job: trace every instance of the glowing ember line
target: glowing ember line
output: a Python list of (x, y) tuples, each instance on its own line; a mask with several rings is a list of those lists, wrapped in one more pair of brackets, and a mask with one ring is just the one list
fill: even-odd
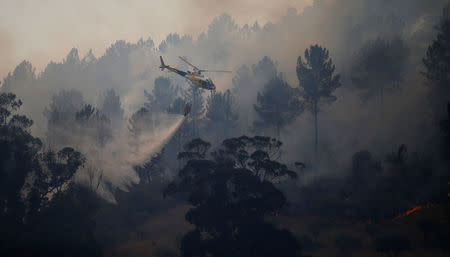
[(403, 213), (400, 214), (396, 216), (393, 220), (394, 221), (401, 218), (405, 217), (415, 212), (424, 208), (429, 208), (433, 206), (433, 204), (429, 203), (427, 205), (423, 206), (415, 206), (412, 208)]

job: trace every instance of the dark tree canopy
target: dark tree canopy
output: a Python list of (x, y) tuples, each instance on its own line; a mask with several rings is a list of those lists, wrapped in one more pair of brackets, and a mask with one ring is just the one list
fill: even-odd
[(271, 126), (275, 128), (277, 137), (280, 138), (280, 129), (294, 121), (296, 117), (304, 110), (304, 104), (299, 100), (295, 90), (289, 84), (279, 77), (275, 77), (270, 80), (265, 85), (262, 92), (259, 92), (257, 96), (257, 104), (253, 105), (255, 110), (261, 120), (255, 121), (255, 126), (257, 129)]
[(44, 115), (47, 119), (50, 126), (51, 123), (63, 123), (71, 118), (81, 109), (84, 104), (83, 96), (80, 91), (74, 89), (72, 90), (61, 90), (59, 93), (52, 96), (52, 99), (49, 105), (44, 111)]
[(15, 111), (19, 109), (22, 104), (21, 100), (16, 98), (16, 97), (17, 96), (12, 93), (4, 93), (0, 94), (0, 119), (1, 125), (6, 125), (7, 121), (7, 117), (8, 119), (14, 110)]
[(30, 86), (35, 79), (36, 79), (35, 70), (32, 65), (29, 61), (23, 61), (16, 67), (12, 73), (8, 73), (8, 74), (5, 79), (0, 91), (7, 92), (11, 91), (14, 92), (17, 88), (15, 87), (20, 86), (25, 87)]
[(147, 102), (144, 106), (153, 112), (166, 112), (170, 106), (174, 101), (178, 95), (179, 91), (179, 87), (173, 84), (169, 78), (159, 77), (155, 79), (153, 90), (151, 94), (146, 91), (144, 91), (147, 98)]
[(267, 56), (265, 56), (256, 64), (252, 65), (252, 69), (254, 77), (259, 79), (263, 81), (267, 81), (276, 77), (279, 75), (277, 69), (277, 67), (275, 63), (272, 59)]
[(80, 135), (84, 134), (90, 136), (94, 140), (101, 146), (103, 146), (112, 139), (112, 130), (110, 126), (111, 120), (105, 115), (91, 105), (87, 104), (82, 107), (75, 115), (75, 120), (78, 127), (78, 132)]
[(0, 256), (79, 256), (81, 249), (85, 255), (98, 256), (100, 252), (93, 235), (92, 217), (95, 207), (88, 204), (96, 204), (98, 200), (92, 193), (74, 184), (72, 180), (73, 176), (85, 164), (85, 157), (79, 152), (68, 146), (57, 152), (50, 149), (43, 150), (41, 141), (30, 134), (31, 121), (25, 116), (16, 114), (22, 102), (10, 93), (0, 93), (0, 110), (2, 121), (0, 125), (0, 226), (2, 230), (0, 237)]
[(110, 120), (119, 120), (123, 118), (124, 112), (124, 111), (121, 106), (120, 96), (118, 95), (114, 89), (110, 89), (106, 91), (105, 91), (102, 102), (99, 108), (100, 112), (101, 112), (107, 116)]
[(318, 45), (314, 45), (305, 50), (305, 55), (304, 59), (300, 56), (298, 57), (297, 66), (297, 76), (299, 80), (299, 84), (301, 89), (301, 94), (305, 101), (309, 110), (313, 111), (318, 108), (317, 105), (320, 101), (331, 102), (335, 101), (336, 97), (332, 93), (341, 86), (340, 79), (340, 75), (334, 74), (335, 70), (332, 60), (329, 56), (329, 51), (326, 49)]
[(36, 165), (34, 174), (35, 180), (29, 185), (30, 189), (29, 199), (32, 207), (31, 212), (37, 213), (40, 208), (49, 206), (50, 198), (57, 197), (71, 186), (71, 180), (77, 170), (83, 166), (86, 160), (82, 154), (69, 147), (67, 147), (57, 152), (49, 150), (42, 152), (37, 155), (35, 160), (38, 165)]
[(210, 95), (207, 99), (206, 118), (214, 122), (218, 122), (233, 123), (237, 119), (237, 115), (233, 109), (234, 99), (232, 95), (230, 90), (228, 90), (223, 93), (219, 92), (214, 92), (216, 93)]
[(335, 70), (335, 67), (329, 55), (329, 50), (318, 45), (314, 45), (309, 47), (311, 48), (305, 50), (304, 59), (300, 56), (298, 57), (296, 70), (298, 79), (299, 79), (300, 93), (304, 100), (306, 108), (313, 114), (315, 131), (315, 149), (316, 157), (317, 159), (318, 143), (318, 121), (319, 105), (322, 101), (330, 103), (335, 101), (336, 97), (332, 93), (341, 86), (340, 79), (340, 75), (334, 74)]
[(200, 138), (197, 138), (190, 141), (184, 145), (184, 152), (179, 152), (177, 158), (180, 159), (185, 159), (189, 160), (196, 159), (204, 159), (206, 156), (207, 151), (208, 151), (211, 146), (211, 144), (210, 143), (205, 141)]
[(241, 65), (235, 72), (235, 74), (232, 80), (233, 88), (233, 93), (238, 94), (239, 92), (243, 92), (249, 87), (252, 82), (252, 72), (250, 68), (246, 65)]
[(430, 94), (431, 100), (434, 110), (438, 115), (443, 113), (444, 107), (450, 97), (450, 55), (450, 27), (449, 6), (444, 10), (444, 14), (440, 23), (437, 27), (438, 34), (431, 44), (428, 48), (423, 63), (425, 67), (423, 74), (427, 80), (429, 86), (431, 90)]
[[(281, 142), (268, 138), (258, 137), (252, 138), (242, 137), (227, 139), (222, 144), (222, 149), (212, 154), (213, 158), (204, 158), (206, 151), (209, 147), (209, 143), (197, 139), (187, 144), (186, 149), (192, 149), (192, 153), (200, 152), (199, 158), (192, 157), (180, 171), (177, 179), (166, 188), (164, 193), (169, 195), (178, 192), (186, 192), (188, 196), (188, 202), (194, 206), (186, 215), (186, 220), (197, 227), (183, 238), (181, 245), (183, 256), (298, 256), (299, 246), (294, 237), (287, 230), (279, 230), (264, 221), (264, 216), (280, 210), (286, 202), (285, 196), (270, 182), (286, 176), (295, 177), (284, 165), (270, 159), (269, 154), (263, 150), (281, 146)], [(246, 149), (255, 149), (246, 155), (246, 168), (235, 162), (232, 149), (236, 150), (240, 148), (243, 152)], [(224, 152), (229, 153), (228, 158), (221, 157)]]
[(32, 136), (29, 130), (32, 124), (31, 120), (24, 116), (16, 114), (22, 103), (13, 93), (0, 93), (0, 113), (1, 117), (0, 130), (0, 200), (1, 202), (0, 207), (1, 217), (5, 216), (20, 223), (24, 213), (24, 205), (21, 201), (21, 191), (27, 177), (34, 168), (34, 158), (41, 148), (42, 144), (40, 140)]
[(232, 131), (237, 125), (238, 114), (236, 113), (235, 106), (235, 100), (230, 90), (228, 90), (223, 93), (219, 92), (216, 92), (208, 97), (206, 103), (206, 110), (205, 117), (208, 123), (209, 131), (205, 131), (209, 134), (221, 137), (227, 137), (231, 135)]
[(373, 97), (377, 99), (381, 103), (383, 99), (383, 94), (398, 88), (403, 79), (403, 75), (406, 67), (406, 63), (408, 56), (408, 50), (404, 42), (399, 38), (389, 41), (379, 39), (372, 41), (368, 41), (360, 50), (353, 65), (351, 73), (351, 79), (353, 83), (361, 92), (361, 96), (363, 100), (367, 100)]
[(112, 139), (111, 121), (106, 115), (96, 108), (89, 104), (85, 104), (81, 93), (76, 90), (61, 90), (59, 93), (54, 95), (48, 107), (45, 108), (44, 115), (47, 119), (47, 140), (50, 144), (62, 147), (70, 144), (74, 145), (82, 138), (87, 138), (96, 142), (101, 146), (103, 146)]
[(441, 129), (443, 136), (442, 134), (441, 146), (441, 150), (442, 156), (444, 160), (449, 161), (450, 159), (450, 100), (447, 104), (447, 118), (441, 121), (440, 124)]

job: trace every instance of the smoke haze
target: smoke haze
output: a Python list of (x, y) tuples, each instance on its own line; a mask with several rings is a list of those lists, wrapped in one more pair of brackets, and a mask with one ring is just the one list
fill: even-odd
[[(449, 225), (443, 217), (448, 216), (450, 189), (450, 103), (449, 74), (450, 2), (446, 0), (168, 0), (164, 1), (148, 0), (72, 0), (14, 1), (0, 0), (0, 226), (6, 230), (0, 234), (0, 256), (65, 256), (232, 256), (239, 252), (262, 256), (348, 256), (387, 254), (444, 256), (448, 251)], [(160, 69), (160, 55), (167, 65), (213, 82), (217, 90), (205, 90), (176, 73)], [(180, 60), (179, 55), (198, 66), (197, 70)], [(206, 72), (208, 70), (228, 70), (232, 73)]]
[(262, 24), (269, 21), (277, 21), (284, 15), (287, 8), (292, 7), (301, 10), (312, 0), (249, 1), (191, 0), (147, 1), (143, 0), (121, 1), (117, 0), (111, 1), (106, 0), (86, 1), (51, 0), (41, 1), (18, 0), (20, 1), (0, 1), (0, 55), (2, 59), (0, 63), (0, 77), (4, 77), (16, 65), (25, 59), (31, 61), (40, 72), (51, 61), (61, 61), (72, 47), (76, 47), (83, 55), (91, 48), (96, 56), (102, 55), (107, 47), (115, 41), (122, 39), (133, 42), (141, 38), (151, 37), (156, 42), (163, 40), (168, 33), (190, 34), (195, 36), (205, 30), (207, 25), (217, 16), (225, 12), (231, 14), (238, 24), (251, 24), (257, 21)]
[[(417, 72), (427, 45), (434, 36), (433, 27), (438, 21), (446, 1), (437, 0), (426, 4), (422, 1), (379, 2), (350, 0), (334, 1), (267, 1), (261, 3), (254, 1), (173, 1), (169, 4), (155, 1), (133, 1), (125, 3), (118, 1), (97, 1), (91, 4), (84, 1), (4, 2), (0, 5), (5, 20), (0, 27), (2, 34), (0, 51), (6, 52), (0, 66), (11, 72), (12, 65), (22, 59), (30, 59), (33, 66), (24, 65), (19, 71), (37, 67), (36, 78), (26, 78), (15, 81), (12, 90), (24, 101), (23, 112), (36, 121), (33, 130), (38, 136), (45, 135), (47, 122), (42, 113), (51, 97), (62, 89), (78, 89), (89, 103), (96, 103), (103, 91), (112, 88), (120, 95), (126, 118), (130, 116), (145, 103), (144, 90), (150, 91), (156, 78), (166, 74), (159, 70), (159, 55), (163, 55), (167, 64), (184, 69), (190, 68), (176, 57), (185, 56), (201, 68), (234, 70), (233, 78), (227, 74), (211, 74), (219, 91), (234, 88), (233, 81), (238, 76), (237, 71), (244, 66), (253, 69), (247, 89), (237, 96), (236, 108), (241, 115), (241, 133), (247, 133), (256, 116), (253, 109), (257, 94), (267, 81), (269, 69), (275, 69), (294, 87), (299, 86), (295, 68), (297, 59), (309, 45), (318, 43), (328, 48), (338, 71), (342, 76), (344, 86), (336, 92), (338, 100), (331, 109), (324, 105), (319, 128), (331, 159), (325, 163), (334, 167), (334, 162), (346, 161), (355, 149), (367, 149), (379, 152), (391, 151), (397, 144), (406, 143), (419, 151), (424, 146), (416, 142), (425, 121), (429, 119), (429, 110), (420, 109), (426, 101), (426, 90)], [(350, 79), (351, 69), (356, 56), (365, 43), (377, 39), (390, 40), (401, 38), (409, 49), (403, 85), (397, 95), (387, 97), (381, 111), (379, 106), (369, 101), (363, 108)], [(310, 114), (306, 113), (282, 134), (282, 141), (288, 141), (286, 159), (295, 160), (298, 156), (311, 161), (312, 125)], [(266, 55), (275, 62), (269, 66), (253, 67)], [(170, 76), (172, 82), (184, 88), (190, 87), (182, 78)], [(405, 112), (421, 113), (413, 121), (404, 116)], [(63, 55), (64, 60), (50, 63), (43, 72), (39, 72), (49, 60), (60, 60)], [(170, 34), (164, 38), (170, 32), (177, 32), (182, 35)], [(112, 44), (116, 39), (127, 39)], [(139, 38), (149, 38), (134, 43)], [(66, 54), (72, 46), (76, 48)], [(94, 53), (86, 51), (94, 48)], [(5, 87), (12, 86), (4, 82)]]

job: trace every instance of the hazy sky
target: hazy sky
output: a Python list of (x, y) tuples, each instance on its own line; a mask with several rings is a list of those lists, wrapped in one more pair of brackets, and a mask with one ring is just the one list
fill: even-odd
[(31, 61), (40, 71), (50, 60), (61, 61), (72, 47), (77, 47), (82, 55), (92, 47), (96, 56), (102, 55), (107, 47), (115, 41), (121, 39), (134, 42), (141, 38), (151, 37), (157, 45), (170, 32), (195, 35), (206, 30), (213, 18), (225, 12), (231, 15), (238, 24), (253, 23), (257, 20), (261, 25), (268, 21), (277, 22), (280, 17), (286, 13), (287, 8), (293, 7), (300, 11), (307, 5), (313, 0), (166, 0), (25, 0), (0, 0), (0, 78), (2, 78), (24, 59)]

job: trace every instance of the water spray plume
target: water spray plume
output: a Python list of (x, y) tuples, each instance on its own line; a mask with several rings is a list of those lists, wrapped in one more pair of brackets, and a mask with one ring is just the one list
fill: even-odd
[[(118, 188), (124, 191), (128, 191), (128, 188), (134, 184), (139, 183), (140, 179), (134, 169), (135, 166), (142, 165), (163, 148), (173, 136), (185, 120), (186, 116), (171, 114), (157, 114), (150, 127), (140, 132), (139, 135), (132, 135), (125, 124), (122, 128), (114, 133), (113, 140), (103, 147), (100, 148), (93, 144), (89, 144), (83, 143), (78, 146), (87, 157), (88, 161), (87, 167), (93, 166), (97, 167), (99, 171), (102, 171), (103, 179), (109, 183), (114, 188)], [(110, 188), (101, 186), (97, 192), (98, 194), (110, 202), (116, 202)], [(79, 175), (79, 180), (88, 180), (89, 178), (83, 176), (87, 173), (82, 171)]]

